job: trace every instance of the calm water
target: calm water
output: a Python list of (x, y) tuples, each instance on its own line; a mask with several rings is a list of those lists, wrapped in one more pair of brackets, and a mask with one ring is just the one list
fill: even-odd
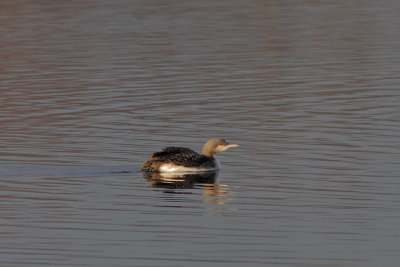
[[(398, 32), (400, 6), (398, 1), (37, 1), (0, 1), (0, 265), (7, 266), (254, 266), (276, 265), (322, 266), (397, 266), (400, 259), (400, 90), (400, 36)], [(167, 145), (188, 146), (198, 151), (209, 137), (223, 137), (242, 146), (220, 154), (221, 172), (210, 177), (170, 177), (166, 180), (139, 173), (140, 164), (152, 153)]]

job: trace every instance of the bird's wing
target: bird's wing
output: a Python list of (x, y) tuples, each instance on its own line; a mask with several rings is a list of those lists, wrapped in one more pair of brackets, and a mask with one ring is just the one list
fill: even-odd
[(211, 160), (207, 157), (203, 156), (188, 148), (182, 147), (164, 147), (161, 152), (157, 152), (152, 155), (153, 160), (159, 160), (189, 167), (201, 166)]
[(179, 155), (190, 154), (197, 154), (196, 152), (188, 148), (182, 147), (164, 147), (161, 152), (157, 152), (153, 153), (152, 157), (162, 157), (170, 155), (181, 154)]

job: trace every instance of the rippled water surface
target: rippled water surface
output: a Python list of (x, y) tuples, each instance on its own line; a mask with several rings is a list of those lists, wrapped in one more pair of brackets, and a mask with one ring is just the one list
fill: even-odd
[[(399, 261), (400, 231), (400, 113), (399, 68), (400, 64), (399, 5), (397, 1), (56, 1), (21, 1), (0, 1), (0, 262), (2, 266), (261, 266), (269, 265), (332, 266), (397, 266)], [(139, 172), (142, 162), (152, 153), (167, 145), (188, 146), (199, 152), (209, 137), (222, 137), (241, 146), (218, 155), (222, 168), (218, 173), (195, 177), (163, 177)]]

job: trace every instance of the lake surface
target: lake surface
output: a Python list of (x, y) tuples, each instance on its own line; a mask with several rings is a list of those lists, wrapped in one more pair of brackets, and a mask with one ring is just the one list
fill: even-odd
[[(0, 1), (0, 266), (294, 266), (397, 266), (400, 259), (400, 75), (400, 36), (398, 32), (400, 6), (398, 1), (66, 1), (21, 1)], [(143, 161), (152, 153), (167, 145), (186, 146), (200, 152), (207, 138), (222, 137), (241, 146), (217, 155), (223, 167), (215, 176), (198, 179), (149, 177), (139, 171)]]

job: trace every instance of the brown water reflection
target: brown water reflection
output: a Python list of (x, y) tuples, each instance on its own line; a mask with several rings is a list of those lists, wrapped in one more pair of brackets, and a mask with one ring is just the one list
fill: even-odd
[[(190, 191), (184, 191), (181, 189), (199, 189), (203, 191), (202, 194), (204, 197), (204, 202), (212, 204), (217, 204), (221, 205), (233, 200), (233, 195), (228, 185), (216, 183), (218, 179), (219, 171), (214, 172), (188, 173), (159, 173), (155, 172), (151, 173), (147, 172), (143, 173), (143, 178), (150, 182), (152, 187), (158, 188), (169, 189), (164, 191), (164, 193), (175, 194), (190, 194)], [(208, 212), (207, 215), (218, 215), (218, 213), (212, 213)]]
[(194, 188), (198, 184), (214, 184), (218, 176), (218, 172), (212, 172), (190, 173), (170, 173), (148, 172), (143, 172), (143, 178), (151, 182), (153, 187), (166, 188), (175, 189), (179, 188), (180, 189), (185, 189)]
[(205, 197), (204, 201), (208, 203), (221, 205), (225, 204), (234, 200), (233, 192), (229, 186), (229, 185), (225, 184), (205, 184), (203, 187), (203, 196)]

